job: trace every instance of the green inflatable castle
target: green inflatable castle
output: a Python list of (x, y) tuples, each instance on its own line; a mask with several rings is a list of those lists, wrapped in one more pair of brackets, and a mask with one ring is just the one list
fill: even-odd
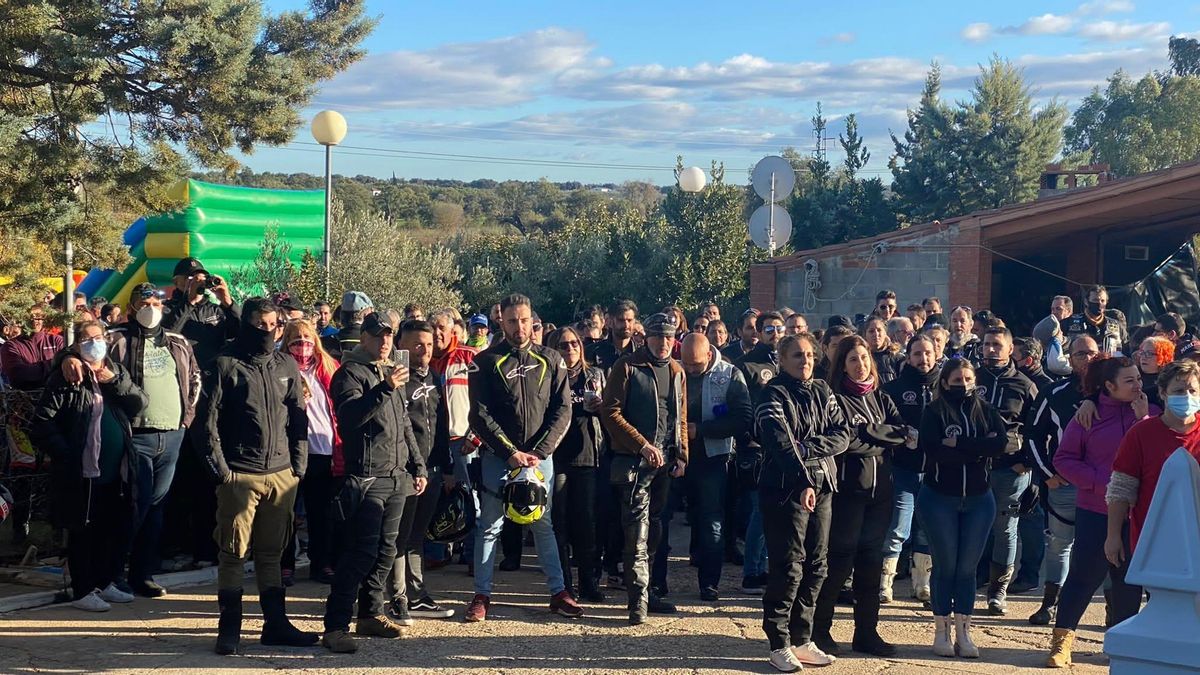
[(183, 257), (197, 257), (209, 272), (227, 278), (234, 270), (252, 263), (257, 258), (266, 229), (276, 227), (281, 239), (291, 244), (292, 262), (299, 266), (305, 249), (320, 257), (323, 250), (324, 216), (324, 191), (272, 190), (220, 185), (188, 179), (180, 182), (175, 196), (183, 206), (180, 210), (139, 219), (127, 229), (124, 239), (134, 260), (121, 271), (92, 269), (77, 289), (90, 297), (99, 295), (126, 307), (133, 286), (147, 281), (161, 287), (171, 286), (174, 266)]

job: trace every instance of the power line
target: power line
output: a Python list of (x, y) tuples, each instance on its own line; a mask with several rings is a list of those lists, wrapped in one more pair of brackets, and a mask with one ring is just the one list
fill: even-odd
[[(339, 151), (339, 155), (446, 161), (462, 163), (499, 164), (522, 166), (540, 166), (560, 168), (602, 169), (609, 170), (674, 171), (674, 167), (665, 167), (560, 161), (554, 160), (540, 160), (520, 158), (459, 155), (448, 153), (418, 153), (414, 151), (391, 150), (363, 151), (361, 147), (347, 146), (340, 147), (352, 149)], [(323, 150), (280, 145), (278, 149), (322, 154)]]

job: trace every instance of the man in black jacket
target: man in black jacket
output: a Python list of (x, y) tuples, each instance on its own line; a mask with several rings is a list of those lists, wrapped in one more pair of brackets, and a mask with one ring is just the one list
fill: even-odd
[(444, 485), (451, 490), (455, 484), (453, 459), (450, 453), (448, 409), (441, 386), (430, 367), (433, 350), (433, 326), (424, 320), (407, 320), (401, 324), (401, 333), (398, 348), (408, 352), (411, 365), (409, 379), (405, 386), (408, 414), (417, 448), (426, 468), (428, 483), (423, 493), (409, 496), (405, 504), (397, 538), (397, 557), (392, 573), (393, 598), (390, 604), (392, 617), (402, 625), (411, 625), (413, 616), (425, 618), (448, 618), (453, 615), (453, 610), (441, 607), (429, 595), (424, 583), (422, 560), (426, 532), (433, 517)]
[(1041, 391), (1032, 408), (1026, 430), (1026, 441), (1035, 472), (1044, 487), (1043, 500), (1047, 514), (1044, 559), (1041, 572), (1044, 579), (1044, 595), (1042, 604), (1029, 620), (1035, 625), (1048, 625), (1054, 620), (1060, 589), (1066, 578), (1073, 541), (1077, 488), (1065, 481), (1054, 469), (1053, 458), (1064, 430), (1073, 418), (1083, 399), (1081, 382), (1089, 364), (1101, 355), (1095, 337), (1080, 333), (1066, 346), (1072, 375)]
[(323, 644), (336, 653), (357, 652), (357, 644), (348, 632), (356, 597), (358, 602), (357, 634), (391, 638), (403, 637), (407, 630), (386, 616), (386, 584), (397, 554), (397, 536), (408, 494), (420, 495), (427, 485), (426, 469), (413, 432), (404, 387), (410, 376), (408, 368), (391, 362), (394, 332), (383, 316), (373, 312), (364, 318), (359, 345), (345, 355), (341, 368), (332, 377), (330, 390), (342, 443), (340, 450), (335, 448), (332, 471), (342, 482), (334, 499), (333, 512), (340, 529), (348, 533), (349, 541), (339, 560), (326, 605)]
[(1020, 337), (1014, 339), (1013, 359), (1019, 371), (1032, 381), (1041, 390), (1054, 383), (1057, 379), (1046, 372), (1043, 367), (1043, 348), (1041, 342), (1031, 337)]
[(988, 595), (989, 614), (1000, 615), (1006, 613), (1007, 588), (1012, 579), (1016, 561), (1019, 514), (1022, 494), (1029, 488), (1031, 478), (1024, 452), (1024, 425), (1028, 411), (1032, 409), (1038, 391), (1036, 385), (1018, 371), (1012, 360), (1013, 336), (1007, 328), (991, 327), (984, 333), (980, 356), (982, 364), (977, 371), (978, 395), (999, 412), (1007, 425), (1008, 438), (1005, 453), (993, 461), (990, 480), (996, 503), (996, 514), (993, 526), (993, 546), (989, 576)]
[(316, 643), (317, 635), (298, 631), (287, 619), (280, 563), (285, 543), (291, 531), (297, 488), (306, 468), (308, 424), (302, 382), (295, 360), (274, 350), (279, 309), (264, 298), (252, 298), (244, 303), (238, 338), (217, 357), (205, 377), (208, 389), (196, 414), (200, 447), (207, 450), (201, 460), (210, 477), (218, 483), (215, 539), (219, 549), (218, 594), (220, 614), (216, 651), (220, 654), (235, 654), (240, 640), (244, 566), (253, 545), (255, 570), (264, 620), (261, 642), (268, 645), (307, 646)]
[(638, 307), (630, 300), (621, 300), (609, 308), (608, 320), (609, 339), (588, 343), (585, 352), (585, 357), (588, 363), (600, 369), (607, 375), (618, 359), (634, 351), (632, 339), (637, 320)]
[(532, 343), (533, 326), (531, 301), (523, 295), (513, 294), (500, 303), (502, 339), (474, 357), (474, 369), (469, 373), (470, 427), (485, 445), (480, 460), (481, 480), (476, 483), (480, 491), (481, 512), (475, 548), (475, 594), (464, 616), (467, 622), (485, 621), (490, 604), (495, 549), (504, 520), (505, 506), (501, 494), (505, 474), (518, 467), (536, 469), (548, 496), (543, 515), (530, 524), (538, 556), (551, 593), (550, 610), (573, 619), (582, 616), (582, 610), (565, 587), (551, 515), (553, 470), (552, 455), (564, 437), (571, 420), (572, 406), (566, 366), (562, 356), (550, 349)]
[(1106, 308), (1109, 298), (1107, 290), (1102, 286), (1094, 286), (1087, 291), (1083, 312), (1075, 314), (1062, 322), (1061, 330), (1068, 338), (1080, 334), (1086, 334), (1096, 338), (1102, 352), (1109, 354), (1117, 354), (1123, 350), (1129, 338), (1125, 314), (1119, 310)]

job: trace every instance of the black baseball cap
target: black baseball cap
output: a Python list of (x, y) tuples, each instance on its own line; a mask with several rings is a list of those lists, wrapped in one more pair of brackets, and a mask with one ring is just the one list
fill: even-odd
[(191, 276), (197, 273), (209, 274), (203, 266), (199, 260), (193, 257), (188, 257), (180, 260), (174, 268), (173, 276)]
[(383, 335), (385, 332), (390, 333), (394, 332), (392, 326), (382, 317), (380, 313), (374, 312), (364, 318), (361, 328), (363, 332), (376, 336)]

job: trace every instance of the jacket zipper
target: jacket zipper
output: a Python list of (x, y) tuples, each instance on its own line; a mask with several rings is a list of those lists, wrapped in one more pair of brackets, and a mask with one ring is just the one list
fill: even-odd
[(88, 479), (88, 497), (85, 509), (85, 518), (84, 525), (86, 526), (90, 524), (90, 509), (92, 501), (92, 494), (94, 479), (90, 478)]
[[(964, 438), (969, 436), (972, 432), (970, 425), (969, 416), (964, 409), (962, 404), (960, 407), (960, 412), (963, 417), (963, 426), (964, 432), (962, 436)], [(962, 495), (965, 499), (967, 495), (967, 484), (968, 480), (966, 463), (962, 464), (962, 473), (963, 477), (962, 484)]]
[[(264, 363), (258, 366), (258, 370), (264, 386), (264, 398), (269, 410), (274, 408), (273, 386), (268, 377)], [(267, 436), (265, 446), (265, 451), (262, 459), (263, 471), (269, 470), (270, 457), (274, 446), (274, 431), (273, 426), (268, 422), (265, 426)]]

